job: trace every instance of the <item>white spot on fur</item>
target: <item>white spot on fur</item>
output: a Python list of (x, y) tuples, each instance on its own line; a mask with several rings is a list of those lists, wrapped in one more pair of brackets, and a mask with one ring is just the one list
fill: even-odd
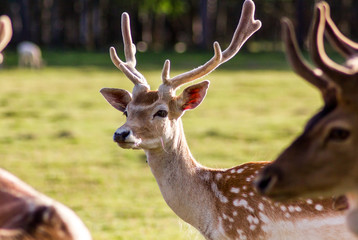
[(238, 215), (237, 211), (234, 211), (233, 214), (233, 216), (237, 216)]
[(239, 229), (237, 229), (237, 233), (239, 234), (239, 239), (242, 240), (247, 240), (247, 236), (245, 235), (243, 230)]
[(256, 225), (250, 225), (250, 230), (254, 231), (256, 229)]
[(315, 208), (317, 211), (322, 211), (323, 210), (323, 206), (319, 204), (317, 204), (316, 203)]
[(234, 168), (233, 170), (232, 168), (231, 173), (235, 173), (236, 172)]
[(307, 204), (312, 204), (314, 202), (310, 199), (308, 199), (306, 200)]
[(266, 215), (261, 212), (259, 212), (259, 216), (261, 220), (262, 221), (267, 224), (268, 222), (269, 224), (270, 220)]
[(295, 206), (295, 210), (298, 212), (301, 212), (302, 211), (301, 207), (297, 206)]
[(259, 205), (258, 206), (260, 211), (264, 211), (264, 204), (263, 203), (259, 203)]
[(212, 182), (211, 186), (212, 190), (217, 198), (223, 203), (227, 203), (228, 201), (227, 197), (224, 196), (221, 191), (220, 192), (216, 183)]
[(259, 224), (259, 219), (256, 217), (252, 215), (248, 215), (247, 219), (250, 224), (257, 224), (255, 225)]
[(220, 173), (216, 174), (216, 180), (218, 181), (224, 176)]
[(230, 192), (235, 193), (239, 193), (240, 192), (240, 188), (238, 188), (232, 187), (230, 191)]
[(286, 206), (282, 205), (281, 204), (280, 208), (282, 211), (286, 211), (287, 210)]
[(237, 207), (243, 207), (251, 212), (254, 212), (254, 209), (253, 208), (249, 206), (247, 201), (243, 199), (239, 200), (237, 199), (233, 201), (233, 205)]
[(242, 169), (238, 169), (236, 172), (239, 174), (243, 172), (245, 170), (241, 168)]
[(243, 190), (246, 190), (247, 188), (247, 186), (243, 186)]
[(254, 193), (252, 192), (249, 193), (250, 196), (254, 196)]
[(285, 213), (285, 217), (288, 218), (292, 217), (291, 216), (290, 213), (286, 212), (288, 213)]
[(292, 206), (288, 206), (289, 213), (290, 211), (291, 213), (295, 211), (295, 208)]

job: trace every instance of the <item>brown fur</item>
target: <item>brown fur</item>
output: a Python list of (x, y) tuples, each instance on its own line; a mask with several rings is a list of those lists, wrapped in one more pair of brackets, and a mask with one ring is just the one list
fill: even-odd
[(144, 94), (140, 94), (142, 95), (136, 97), (133, 99), (133, 103), (136, 105), (151, 105), (156, 102), (159, 98), (158, 91), (149, 91)]
[[(347, 219), (351, 231), (358, 235), (358, 205), (357, 189), (358, 185), (358, 96), (358, 43), (354, 43), (341, 34), (331, 18), (328, 4), (324, 2), (316, 3), (315, 15), (312, 24), (312, 31), (310, 39), (310, 54), (317, 68), (313, 70), (302, 58), (295, 39), (293, 25), (287, 20), (283, 20), (283, 33), (288, 57), (295, 71), (301, 76), (320, 90), (325, 103), (324, 109), (310, 120), (304, 131), (288, 148), (284, 150), (274, 162), (263, 169), (256, 182), (257, 189), (262, 193), (274, 199), (287, 200), (297, 199), (299, 197), (311, 197), (321, 195), (330, 196), (334, 194), (338, 195), (347, 193), (350, 211)], [(324, 32), (328, 35), (331, 42), (346, 59), (346, 65), (339, 65), (330, 60), (324, 50)]]

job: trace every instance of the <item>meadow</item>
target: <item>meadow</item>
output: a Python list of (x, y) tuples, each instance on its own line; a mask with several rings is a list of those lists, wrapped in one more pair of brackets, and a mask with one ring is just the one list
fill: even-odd
[[(143, 151), (120, 149), (112, 140), (113, 132), (125, 121), (125, 117), (109, 105), (98, 91), (103, 87), (116, 87), (131, 90), (133, 85), (122, 73), (113, 66), (107, 53), (66, 52), (57, 51), (44, 53), (48, 66), (40, 70), (20, 69), (16, 68), (16, 54), (9, 52), (7, 66), (0, 70), (0, 151), (1, 167), (13, 173), (40, 191), (72, 208), (83, 220), (97, 240), (110, 239), (167, 240), (202, 239), (195, 231), (180, 220), (166, 205), (147, 164)], [(318, 92), (292, 72), (282, 53), (249, 54), (244, 52), (205, 78), (211, 81), (207, 97), (197, 109), (187, 112), (183, 117), (185, 133), (193, 155), (202, 164), (209, 167), (226, 168), (250, 161), (263, 161), (272, 160), (299, 134), (308, 118), (321, 106), (321, 100)], [(172, 60), (172, 76), (203, 64), (212, 54), (198, 52), (189, 54), (157, 53), (138, 53), (138, 68), (155, 90), (161, 82), (161, 68), (166, 57)]]

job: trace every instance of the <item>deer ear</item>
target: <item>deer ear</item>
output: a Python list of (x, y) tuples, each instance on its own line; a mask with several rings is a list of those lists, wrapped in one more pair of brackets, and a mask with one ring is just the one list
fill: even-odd
[(183, 92), (178, 98), (177, 102), (178, 108), (182, 111), (193, 109), (197, 107), (202, 101), (205, 98), (210, 81), (204, 81), (197, 84), (187, 87)]
[(128, 104), (132, 99), (131, 93), (130, 93), (127, 91), (122, 89), (108, 88), (102, 88), (100, 91), (100, 92), (104, 97), (113, 107), (122, 112), (124, 112)]

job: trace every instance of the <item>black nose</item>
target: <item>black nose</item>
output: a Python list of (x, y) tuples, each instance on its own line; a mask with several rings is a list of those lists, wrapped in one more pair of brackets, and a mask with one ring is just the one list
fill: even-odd
[(254, 182), (254, 184), (256, 189), (260, 194), (267, 195), (272, 189), (276, 184), (278, 180), (280, 175), (277, 169), (273, 167), (269, 166), (267, 166), (263, 171), (256, 179)]
[(114, 133), (113, 140), (116, 142), (124, 142), (127, 137), (130, 133), (130, 131), (121, 131), (123, 132), (118, 132), (120, 133), (116, 132)]

